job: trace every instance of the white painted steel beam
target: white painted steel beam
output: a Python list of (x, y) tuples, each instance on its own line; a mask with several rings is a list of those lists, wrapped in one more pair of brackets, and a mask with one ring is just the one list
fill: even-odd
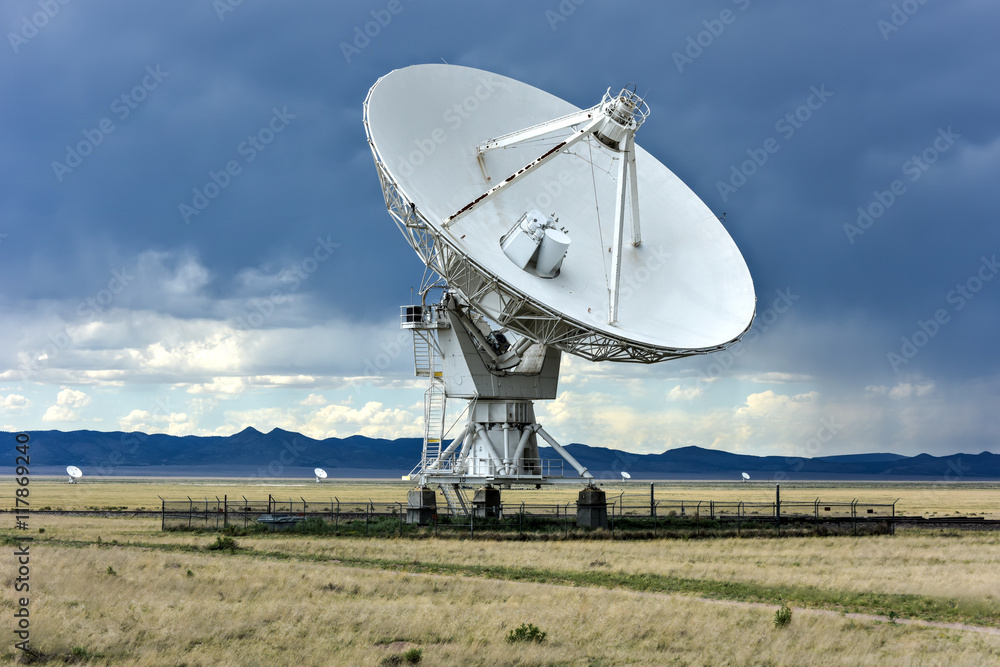
[(457, 219), (473, 210), (477, 207), (539, 167), (550, 161), (589, 135), (592, 131), (605, 122), (605, 118), (603, 115), (588, 122), (583, 128), (572, 135), (514, 173), (479, 197), (470, 202), (443, 221), (442, 226), (448, 229)]
[(565, 129), (594, 117), (598, 111), (600, 104), (594, 107), (576, 112), (491, 139), (477, 146), (477, 154), (481, 155), (491, 150), (505, 148), (561, 130)]
[(541, 435), (556, 451), (561, 456), (575, 469), (581, 477), (592, 479), (593, 475), (584, 467), (566, 450), (538, 424), (537, 433)]
[(612, 270), (609, 285), (609, 324), (616, 324), (618, 317), (618, 310), (620, 289), (622, 250), (624, 231), (624, 221), (626, 210), (626, 199), (628, 184), (628, 175), (630, 158), (629, 147), (635, 148), (630, 135), (629, 139), (625, 143), (625, 150), (621, 153), (618, 174), (615, 207), (615, 218), (612, 248)]

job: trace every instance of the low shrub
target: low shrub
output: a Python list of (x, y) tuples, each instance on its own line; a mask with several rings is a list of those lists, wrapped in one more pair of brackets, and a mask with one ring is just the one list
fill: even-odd
[(775, 612), (774, 619), (774, 623), (775, 627), (782, 627), (786, 626), (790, 623), (792, 616), (792, 610), (785, 604), (784, 604)]
[(218, 536), (214, 543), (205, 547), (208, 550), (213, 550), (224, 551), (222, 550), (234, 551), (238, 550), (239, 546), (236, 540), (229, 536)]
[(506, 641), (511, 643), (518, 642), (529, 642), (527, 641), (542, 642), (548, 635), (533, 624), (527, 623), (523, 623), (510, 632), (506, 637)]

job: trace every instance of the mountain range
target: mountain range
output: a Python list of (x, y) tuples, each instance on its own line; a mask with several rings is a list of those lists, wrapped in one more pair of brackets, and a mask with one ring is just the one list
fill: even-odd
[[(276, 428), (266, 434), (250, 427), (231, 436), (178, 436), (132, 432), (68, 431), (30, 431), (31, 470), (40, 474), (61, 474), (67, 464), (80, 466), (87, 475), (165, 475), (255, 477), (271, 478), (311, 476), (313, 467), (325, 468), (332, 477), (397, 478), (410, 472), (420, 458), (422, 440), (416, 437), (387, 440), (356, 436), (320, 440)], [(620, 479), (620, 472), (629, 472), (634, 479), (740, 479), (744, 471), (755, 481), (857, 479), (885, 480), (964, 481), (1000, 479), (1000, 455), (988, 452), (942, 456), (877, 453), (813, 457), (753, 456), (691, 446), (668, 450), (658, 454), (642, 454), (572, 443), (565, 448), (598, 479)], [(540, 447), (541, 458), (560, 458), (550, 447)], [(13, 455), (0, 470), (7, 474), (13, 471)], [(9, 450), (13, 452), (14, 434), (8, 433)]]

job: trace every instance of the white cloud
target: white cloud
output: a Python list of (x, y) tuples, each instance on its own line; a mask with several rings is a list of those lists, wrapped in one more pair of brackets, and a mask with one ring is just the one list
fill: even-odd
[(244, 378), (236, 377), (216, 377), (210, 382), (192, 385), (188, 387), (187, 392), (194, 394), (200, 394), (204, 393), (213, 394), (238, 394), (243, 392), (246, 388), (247, 384)]
[(185, 412), (174, 412), (167, 414), (155, 414), (145, 410), (132, 410), (127, 416), (118, 420), (120, 428), (124, 431), (138, 431), (146, 433), (163, 433), (171, 435), (190, 435), (196, 433), (197, 422), (189, 417)]
[(47, 421), (68, 422), (79, 421), (79, 415), (75, 410), (86, 406), (90, 401), (90, 397), (82, 391), (67, 388), (63, 388), (58, 392), (56, 404), (49, 407), (43, 415), (42, 420)]
[(9, 394), (6, 396), (0, 396), (0, 409), (4, 409), (5, 411), (17, 413), (30, 406), (31, 402), (24, 396), (17, 394)]
[(676, 385), (668, 392), (667, 397), (670, 400), (675, 401), (679, 400), (690, 401), (703, 395), (704, 389), (699, 385), (684, 387), (680, 385)]
[(42, 421), (70, 422), (79, 420), (76, 412), (63, 406), (53, 405), (48, 408), (42, 417)]
[(64, 406), (71, 408), (80, 408), (85, 406), (90, 402), (90, 398), (85, 392), (68, 388), (63, 388), (57, 395), (57, 405)]
[(774, 384), (793, 383), (808, 382), (814, 379), (810, 375), (781, 372), (766, 372), (754, 374), (738, 376), (737, 379), (762, 384)]
[(918, 384), (903, 382), (896, 385), (888, 392), (888, 396), (893, 399), (901, 399), (917, 397), (917, 398), (927, 396), (933, 392), (935, 385), (933, 381), (926, 381)]
[(328, 402), (326, 398), (318, 394), (312, 393), (307, 396), (307, 398), (300, 401), (300, 404), (306, 406), (320, 406), (324, 405)]

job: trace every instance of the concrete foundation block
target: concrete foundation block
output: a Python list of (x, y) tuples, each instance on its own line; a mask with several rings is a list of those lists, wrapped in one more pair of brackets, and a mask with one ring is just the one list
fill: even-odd
[(593, 487), (587, 487), (580, 492), (577, 503), (577, 527), (608, 529), (608, 518), (606, 496), (604, 491)]
[(426, 487), (419, 487), (408, 491), (408, 502), (406, 522), (409, 524), (415, 524), (426, 525), (437, 519), (437, 509), (436, 494), (434, 490)]
[(500, 490), (491, 486), (487, 486), (477, 490), (472, 501), (474, 516), (481, 518), (499, 518), (501, 514), (501, 497)]

